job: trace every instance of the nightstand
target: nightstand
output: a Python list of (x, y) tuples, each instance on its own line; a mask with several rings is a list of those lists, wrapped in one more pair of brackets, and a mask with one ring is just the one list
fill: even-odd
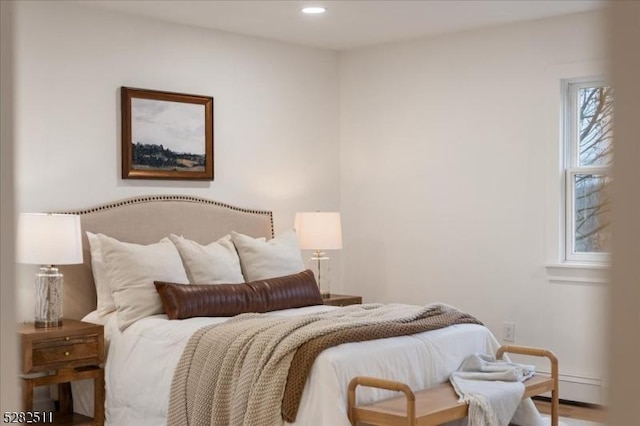
[(326, 305), (337, 306), (346, 306), (356, 304), (362, 304), (362, 296), (345, 295), (335, 294), (330, 294), (329, 298), (324, 298), (322, 302)]
[[(23, 412), (33, 411), (33, 393), (34, 387), (58, 384), (60, 409), (53, 414), (53, 424), (102, 426), (104, 422), (104, 372), (100, 365), (104, 360), (104, 333), (103, 326), (64, 318), (62, 326), (53, 328), (35, 328), (33, 323), (19, 324), (18, 329), (22, 352), (22, 384)], [(94, 379), (94, 419), (74, 413), (70, 389), (70, 381)], [(46, 371), (50, 375), (37, 375)]]

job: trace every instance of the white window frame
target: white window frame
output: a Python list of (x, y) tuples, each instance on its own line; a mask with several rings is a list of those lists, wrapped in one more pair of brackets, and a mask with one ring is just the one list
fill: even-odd
[(564, 226), (563, 249), (565, 262), (604, 264), (609, 263), (611, 257), (610, 253), (584, 253), (575, 251), (575, 175), (599, 175), (612, 176), (612, 166), (579, 166), (578, 102), (577, 95), (580, 88), (606, 86), (610, 85), (604, 77), (592, 77), (587, 78), (568, 79), (562, 80), (563, 106), (563, 123), (564, 133), (563, 137), (564, 155), (564, 171), (563, 175), (565, 183), (564, 194)]

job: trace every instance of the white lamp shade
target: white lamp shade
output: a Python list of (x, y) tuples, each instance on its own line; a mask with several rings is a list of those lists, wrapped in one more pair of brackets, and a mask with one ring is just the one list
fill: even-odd
[(53, 265), (78, 264), (83, 262), (80, 217), (76, 215), (32, 213), (21, 213), (18, 219), (16, 256), (18, 262), (28, 264)]
[(322, 250), (342, 249), (342, 237), (340, 212), (298, 212), (295, 218), (295, 227), (298, 237), (301, 249)]

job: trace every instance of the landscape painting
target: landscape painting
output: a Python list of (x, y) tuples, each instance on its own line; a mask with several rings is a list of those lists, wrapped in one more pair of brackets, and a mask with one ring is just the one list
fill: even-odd
[(126, 179), (186, 179), (213, 180), (213, 97), (183, 94), (122, 87), (122, 177)]

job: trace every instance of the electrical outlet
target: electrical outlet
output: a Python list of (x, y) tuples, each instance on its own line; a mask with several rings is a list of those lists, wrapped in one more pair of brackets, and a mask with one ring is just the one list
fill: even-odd
[(503, 327), (503, 340), (507, 342), (515, 342), (515, 323), (511, 322), (504, 322)]

